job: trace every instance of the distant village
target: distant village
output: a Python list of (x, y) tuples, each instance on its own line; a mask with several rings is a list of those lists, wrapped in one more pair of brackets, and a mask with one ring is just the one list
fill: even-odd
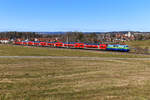
[(104, 33), (96, 32), (91, 32), (86, 33), (82, 32), (69, 32), (48, 34), (48, 33), (30, 32), (1, 32), (0, 37), (0, 43), (4, 44), (11, 43), (15, 41), (39, 41), (56, 42), (76, 42), (93, 43), (124, 43), (126, 41), (144, 40), (146, 40), (150, 39), (150, 32), (134, 32), (127, 31), (123, 32), (102, 32)]

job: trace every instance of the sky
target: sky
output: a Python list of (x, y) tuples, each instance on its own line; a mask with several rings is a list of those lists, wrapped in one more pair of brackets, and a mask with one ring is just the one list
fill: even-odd
[(44, 32), (65, 31), (73, 31), (90, 32), (123, 31), (150, 31), (150, 0), (0, 0), (0, 31), (40, 31)]

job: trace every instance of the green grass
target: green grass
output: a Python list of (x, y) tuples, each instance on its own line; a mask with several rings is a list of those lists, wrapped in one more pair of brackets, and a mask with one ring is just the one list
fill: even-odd
[(97, 60), (65, 59), (13, 59), (1, 58), (0, 61), (0, 100), (149, 100), (150, 96), (150, 80), (149, 82), (150, 76), (150, 61), (146, 60), (141, 60), (143, 61), (137, 60), (132, 61), (130, 60)]
[(30, 47), (18, 46), (4, 45), (0, 45), (0, 56), (75, 56), (82, 57), (80, 56), (85, 57), (116, 57), (127, 58), (142, 57), (148, 57), (150, 56), (138, 55), (131, 54), (125, 53), (109, 52), (93, 51), (81, 50), (77, 50), (66, 49), (50, 48), (42, 48)]

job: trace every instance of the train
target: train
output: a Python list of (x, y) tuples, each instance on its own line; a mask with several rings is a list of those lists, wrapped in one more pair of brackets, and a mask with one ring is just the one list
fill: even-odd
[(130, 49), (128, 45), (112, 44), (101, 44), (85, 43), (69, 42), (48, 42), (32, 41), (17, 41), (13, 43), (16, 45), (20, 45), (29, 46), (33, 46), (48, 47), (63, 48), (75, 48), (84, 49), (88, 49), (92, 48), (90, 49), (95, 49), (107, 51), (116, 51), (125, 52), (129, 52), (130, 50)]

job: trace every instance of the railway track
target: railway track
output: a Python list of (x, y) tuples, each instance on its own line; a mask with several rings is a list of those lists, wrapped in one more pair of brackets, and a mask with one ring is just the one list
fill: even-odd
[[(42, 46), (44, 47), (40, 46), (30, 46), (26, 45), (25, 47), (34, 48), (49, 48), (62, 49), (69, 49), (76, 50), (89, 51), (93, 51), (106, 53), (117, 54), (131, 55), (139, 55), (143, 56), (141, 55), (147, 56), (145, 55), (150, 55), (149, 53), (142, 53), (130, 52), (126, 52), (114, 51), (110, 51), (102, 50), (94, 48), (67, 48), (63, 47), (65, 48), (61, 47), (56, 47)], [(9, 45), (18, 46), (25, 46), (23, 45), (15, 45), (11, 44)], [(134, 47), (134, 49), (135, 49), (135, 48)]]

